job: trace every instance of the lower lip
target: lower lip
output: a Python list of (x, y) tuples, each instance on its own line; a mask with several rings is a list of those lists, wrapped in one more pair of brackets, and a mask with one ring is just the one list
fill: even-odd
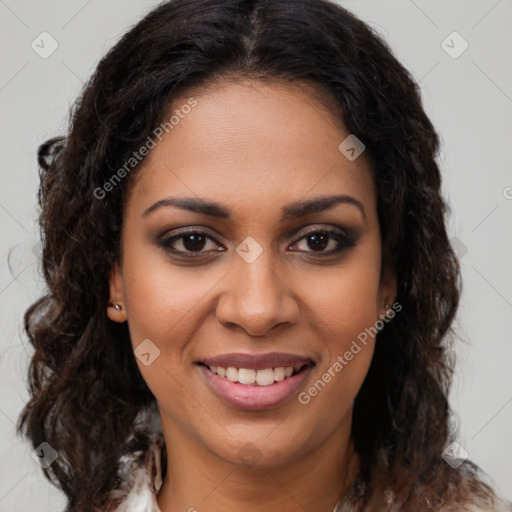
[(268, 386), (258, 386), (235, 383), (226, 378), (213, 373), (207, 366), (202, 365), (198, 365), (212, 391), (230, 405), (240, 409), (256, 411), (274, 408), (280, 406), (296, 393), (313, 367), (313, 364), (304, 368), (298, 373), (281, 381), (277, 382)]

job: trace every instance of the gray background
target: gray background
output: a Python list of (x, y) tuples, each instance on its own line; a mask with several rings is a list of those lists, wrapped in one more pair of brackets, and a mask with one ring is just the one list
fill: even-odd
[[(464, 290), (456, 326), (462, 340), (458, 346), (458, 364), (450, 399), (460, 428), (459, 443), (488, 474), (503, 497), (512, 500), (512, 345), (511, 341), (512, 295), (512, 153), (510, 149), (512, 141), (512, 0), (445, 1), (407, 0), (361, 0), (340, 2), (383, 35), (401, 61), (420, 83), (426, 110), (443, 139), (439, 161), (444, 177), (443, 189), (452, 208), (449, 229), (461, 258)], [(65, 132), (69, 108), (102, 55), (113, 45), (121, 34), (157, 3), (149, 0), (74, 0), (70, 1), (0, 0), (1, 71), (0, 76), (1, 135), (0, 210), (1, 239), (0, 254), (0, 478), (0, 512), (30, 510), (37, 512), (63, 509), (64, 499), (45, 479), (31, 456), (28, 444), (15, 436), (14, 424), (27, 396), (25, 377), (30, 349), (22, 332), (22, 313), (40, 295), (43, 285), (38, 273), (38, 247), (36, 195), (38, 183), (35, 148), (47, 138)], [(42, 46), (40, 34), (46, 30), (58, 43), (57, 50), (45, 60), (31, 48), (32, 40)], [(453, 59), (463, 48), (464, 40), (470, 45), (464, 53)], [(45, 50), (50, 48), (50, 39), (45, 39)], [(6, 261), (11, 249), (11, 269)]]

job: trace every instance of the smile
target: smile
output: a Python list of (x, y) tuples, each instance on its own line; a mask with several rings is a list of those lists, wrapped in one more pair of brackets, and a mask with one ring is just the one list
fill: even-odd
[(255, 411), (274, 408), (283, 404), (299, 391), (302, 384), (316, 364), (308, 358), (283, 354), (270, 354), (262, 356), (251, 356), (243, 354), (231, 354), (201, 361), (196, 364), (211, 391), (225, 403), (238, 409)]
[(252, 369), (231, 367), (225, 368), (221, 366), (208, 366), (211, 372), (229, 380), (230, 381), (235, 383), (237, 382), (244, 385), (264, 386), (268, 386), (281, 381), (292, 376), (294, 373), (298, 373), (302, 367), (296, 370), (293, 366), (270, 368), (259, 370)]

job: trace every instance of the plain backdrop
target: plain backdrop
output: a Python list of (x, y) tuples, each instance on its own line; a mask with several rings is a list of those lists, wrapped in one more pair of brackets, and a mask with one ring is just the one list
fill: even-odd
[[(439, 161), (443, 176), (443, 190), (453, 210), (448, 225), (461, 261), (464, 289), (456, 326), (463, 341), (458, 343), (456, 373), (450, 399), (459, 428), (458, 442), (487, 473), (502, 496), (512, 500), (512, 257), (512, 0), (355, 0), (339, 2), (382, 34), (395, 53), (420, 84), (425, 108), (443, 141)], [(45, 0), (0, 0), (0, 97), (1, 119), (0, 224), (1, 228), (0, 271), (0, 512), (25, 511), (41, 512), (63, 510), (64, 497), (44, 479), (41, 469), (32, 458), (29, 444), (15, 435), (15, 422), (27, 398), (26, 369), (31, 351), (22, 330), (22, 314), (43, 290), (37, 259), (39, 253), (36, 198), (38, 184), (36, 149), (45, 139), (65, 132), (69, 108), (99, 60), (120, 36), (157, 2), (147, 0)], [(44, 52), (58, 46), (52, 54), (43, 59), (41, 38), (45, 38)], [(11, 250), (10, 268), (6, 258)]]

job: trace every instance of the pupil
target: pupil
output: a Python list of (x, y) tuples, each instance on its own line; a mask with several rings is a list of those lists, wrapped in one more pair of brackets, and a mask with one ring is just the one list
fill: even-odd
[(205, 237), (201, 235), (188, 235), (184, 238), (183, 243), (186, 249), (192, 251), (196, 250), (200, 249), (199, 250), (203, 248), (204, 242)]
[(318, 234), (314, 234), (309, 237), (309, 241), (313, 241), (313, 246), (312, 248), (310, 244), (310, 248), (319, 249), (324, 249), (327, 245), (327, 240), (329, 237), (328, 235)]

